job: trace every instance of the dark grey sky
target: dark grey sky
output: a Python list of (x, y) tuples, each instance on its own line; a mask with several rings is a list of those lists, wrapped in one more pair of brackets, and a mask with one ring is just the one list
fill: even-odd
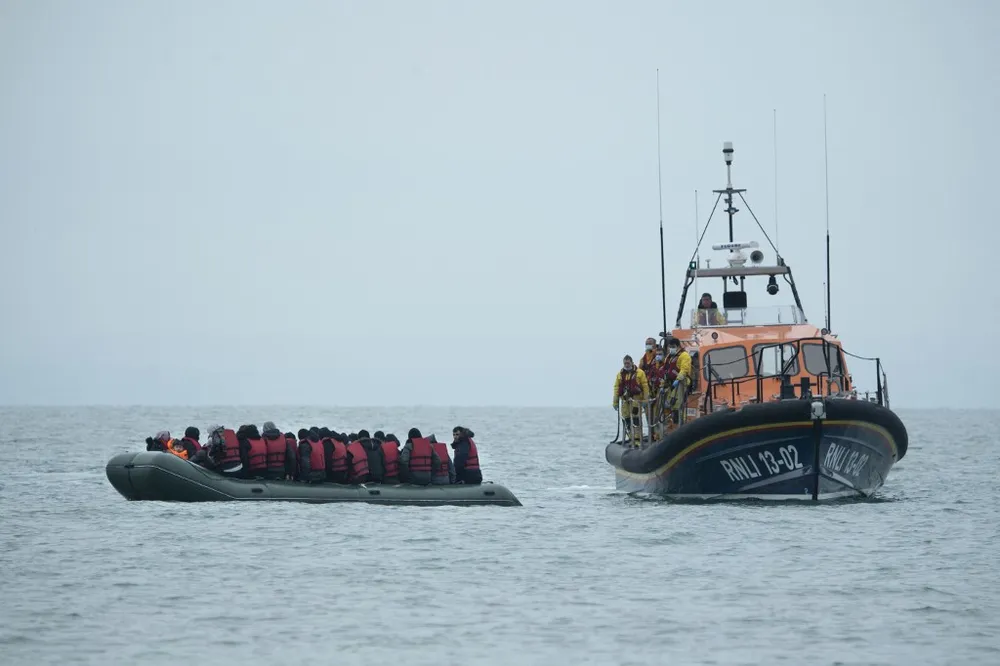
[[(823, 322), (823, 93), (828, 94), (830, 210), (833, 239), (833, 323), (849, 350), (884, 357), (895, 406), (995, 405), (1000, 364), (993, 342), (970, 346), (967, 335), (993, 331), (1000, 302), (990, 281), (1000, 241), (991, 199), (997, 178), (1000, 61), (997, 2), (626, 2), (21, 2), (0, 3), (0, 241), (5, 253), (0, 269), (0, 403), (221, 403), (610, 405), (611, 384), (623, 352), (639, 353), (644, 337), (660, 330), (654, 69), (661, 68), (664, 218), (668, 231), (668, 310), (675, 313), (685, 264), (694, 246), (693, 190), (700, 189), (703, 218), (724, 181), (721, 142), (736, 144), (735, 181), (768, 229), (773, 228), (772, 108), (778, 113), (780, 250), (795, 270), (809, 318)], [(721, 222), (705, 240), (723, 241)], [(737, 230), (754, 229), (743, 212)]]

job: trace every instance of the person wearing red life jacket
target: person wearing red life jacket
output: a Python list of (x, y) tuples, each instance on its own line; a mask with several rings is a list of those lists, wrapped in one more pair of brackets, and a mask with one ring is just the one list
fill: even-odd
[(408, 438), (400, 452), (400, 469), (402, 480), (406, 483), (418, 485), (430, 485), (432, 481), (432, 472), (440, 466), (440, 459), (429, 438), (423, 437), (418, 428), (410, 428)]
[(445, 442), (438, 442), (432, 433), (431, 439), (433, 448), (439, 459), (439, 463), (433, 467), (432, 476), (432, 485), (449, 485), (455, 483), (456, 477), (454, 464), (448, 452), (447, 445)]
[(320, 440), (318, 427), (307, 430), (303, 428), (298, 431), (298, 449), (299, 481), (310, 483), (319, 483), (325, 480), (326, 476), (324, 448)]
[(383, 479), (383, 483), (387, 485), (396, 485), (400, 483), (401, 479), (399, 442), (395, 435), (390, 433), (385, 436), (381, 444), (385, 469), (385, 473)]
[(370, 479), (371, 483), (384, 483), (385, 471), (385, 461), (382, 446), (385, 434), (381, 431), (376, 431), (373, 436), (368, 436), (367, 430), (363, 430), (359, 432), (359, 437), (365, 449), (367, 454)]
[(186, 428), (184, 436), (180, 441), (181, 447), (182, 445), (187, 452), (189, 461), (195, 457), (195, 456), (202, 448), (199, 440), (200, 436), (199, 428), (192, 426)]
[(475, 435), (472, 431), (461, 426), (456, 426), (453, 430), (453, 440), (452, 447), (454, 451), (455, 483), (477, 485), (482, 483), (482, 475), (480, 467), (477, 447), (472, 439)]
[(326, 459), (326, 479), (330, 482), (340, 484), (348, 484), (347, 440), (346, 436), (324, 427), (320, 431)]
[(357, 438), (350, 442), (347, 446), (348, 483), (352, 485), (360, 485), (370, 482), (371, 478), (369, 467), (369, 462), (368, 451), (363, 442), (371, 439), (366, 430), (361, 430), (357, 435)]
[(294, 436), (288, 437), (278, 429), (272, 421), (265, 421), (262, 428), (261, 434), (265, 451), (265, 468), (263, 476), (270, 480), (292, 480), (295, 474), (297, 449)]

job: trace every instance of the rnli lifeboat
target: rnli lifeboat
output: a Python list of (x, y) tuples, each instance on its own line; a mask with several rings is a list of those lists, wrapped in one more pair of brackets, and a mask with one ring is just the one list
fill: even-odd
[(210, 470), (169, 453), (153, 451), (119, 453), (106, 464), (106, 475), (112, 486), (126, 499), (137, 500), (190, 502), (225, 501), (269, 501), (323, 503), (359, 502), (371, 504), (433, 506), (447, 505), (470, 506), (480, 505), (521, 506), (520, 502), (512, 492), (502, 485), (486, 482), (480, 485), (453, 485), (423, 486), (408, 484), (389, 485), (379, 484), (349, 485), (330, 483), (303, 483), (292, 481), (235, 478), (223, 472)]
[[(698, 246), (687, 269), (674, 329), (661, 332), (662, 340), (676, 339), (692, 361), (690, 385), (682, 381), (642, 400), (630, 400), (620, 410), (617, 436), (606, 448), (606, 460), (613, 467), (618, 490), (682, 499), (720, 500), (745, 499), (818, 501), (849, 497), (870, 497), (883, 486), (893, 465), (906, 456), (907, 429), (890, 407), (887, 378), (881, 359), (854, 355), (830, 329), (828, 292), (825, 324), (821, 329), (807, 320), (790, 267), (757, 223), (773, 253), (771, 263), (757, 241), (736, 242), (733, 235), (734, 195), (738, 195), (748, 210), (742, 189), (732, 187), (732, 143), (724, 143), (728, 186), (714, 192), (724, 201), (729, 219), (729, 241), (712, 247), (725, 254), (720, 267), (703, 266)], [(699, 284), (720, 289), (722, 306), (699, 297), (698, 306), (684, 311), (691, 286), (700, 292)], [(793, 302), (786, 305), (749, 305), (750, 296), (772, 299), (780, 293), (779, 280), (787, 286)], [(859, 374), (857, 364), (868, 363), (868, 373)], [(827, 264), (829, 281), (829, 238), (827, 234)]]

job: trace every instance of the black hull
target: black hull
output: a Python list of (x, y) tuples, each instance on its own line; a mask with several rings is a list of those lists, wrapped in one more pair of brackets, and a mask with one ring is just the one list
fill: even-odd
[(891, 410), (866, 401), (825, 399), (822, 418), (813, 419), (813, 400), (791, 400), (747, 406), (740, 410), (717, 412), (699, 418), (668, 434), (663, 440), (636, 450), (612, 442), (606, 449), (606, 458), (615, 469), (617, 489), (629, 492), (646, 493), (675, 498), (714, 499), (824, 500), (846, 497), (869, 497), (883, 485), (892, 466), (907, 453), (907, 433), (901, 421)]
[(106, 474), (113, 487), (128, 500), (140, 500), (192, 502), (221, 501), (285, 501), (313, 503), (358, 502), (377, 504), (433, 506), (450, 505), (480, 505), (521, 506), (519, 500), (504, 486), (491, 483), (480, 485), (421, 486), (407, 484), (393, 485), (372, 484), (357, 486), (328, 483), (310, 484), (287, 481), (271, 481), (231, 478), (189, 462), (171, 454), (159, 452), (135, 452), (116, 455), (106, 465)]

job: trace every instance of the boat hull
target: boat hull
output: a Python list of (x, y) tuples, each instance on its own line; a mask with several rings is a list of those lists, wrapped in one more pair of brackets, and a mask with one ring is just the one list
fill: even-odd
[(907, 434), (902, 423), (892, 411), (864, 401), (828, 399), (824, 400), (792, 400), (748, 406), (739, 410), (712, 413), (685, 424), (660, 441), (640, 449), (630, 449), (614, 442), (606, 448), (606, 458), (615, 469), (617, 489), (632, 493), (646, 493), (676, 498), (713, 499), (824, 500), (846, 497), (869, 497), (883, 485), (892, 466), (906, 454)]
[(375, 504), (432, 506), (449, 505), (481, 505), (522, 506), (510, 490), (499, 484), (433, 486), (368, 484), (359, 486), (329, 483), (309, 484), (291, 481), (255, 480), (232, 478), (163, 452), (133, 452), (116, 455), (107, 463), (106, 472), (109, 482), (121, 495), (130, 500), (194, 502), (221, 501), (285, 501), (313, 503), (358, 502)]

